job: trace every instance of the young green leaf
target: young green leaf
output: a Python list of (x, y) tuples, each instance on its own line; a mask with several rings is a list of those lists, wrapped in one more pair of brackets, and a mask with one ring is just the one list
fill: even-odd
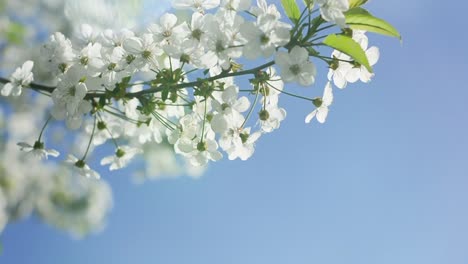
[(349, 0), (349, 7), (352, 8), (358, 7), (363, 5), (369, 0)]
[(286, 14), (292, 21), (296, 23), (298, 22), (301, 15), (300, 9), (299, 8), (295, 0), (281, 0), (281, 2)]
[(359, 44), (354, 40), (348, 36), (331, 34), (323, 41), (324, 44), (335, 49), (348, 55), (352, 58), (358, 63), (366, 67), (369, 72), (373, 72), (372, 68), (369, 63), (368, 59), (365, 52)]
[(351, 29), (364, 30), (397, 38), (401, 40), (401, 36), (397, 29), (387, 22), (379, 18), (375, 17), (366, 10), (360, 7), (356, 7), (351, 9), (345, 13), (346, 19), (346, 24), (348, 24)]

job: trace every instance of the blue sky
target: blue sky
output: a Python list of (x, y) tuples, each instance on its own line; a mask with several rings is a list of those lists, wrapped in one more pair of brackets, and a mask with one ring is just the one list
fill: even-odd
[[(375, 70), (377, 75), (370, 85), (357, 84), (335, 92), (335, 101), (326, 124), (303, 124), (304, 116), (311, 111), (311, 104), (284, 97), (283, 104), (289, 113), (279, 132), (263, 137), (253, 158), (246, 162), (223, 161), (212, 165), (204, 177), (198, 180), (185, 179), (167, 180), (135, 186), (124, 172), (106, 176), (114, 189), (115, 206), (105, 231), (78, 242), (33, 219), (9, 226), (2, 236), (4, 250), (0, 263), (28, 264), (134, 263), (199, 263), (248, 264), (252, 263), (389, 264), (439, 263), (468, 264), (468, 136), (466, 73), (468, 69), (465, 32), (465, 11), (468, 5), (460, 1), (456, 6), (419, 0), (373, 1), (367, 6), (373, 13), (393, 23), (404, 36), (403, 45), (393, 39), (372, 35), (371, 42), (381, 48), (381, 59)], [(323, 67), (317, 84), (325, 84)], [(292, 92), (305, 88), (290, 87)]]

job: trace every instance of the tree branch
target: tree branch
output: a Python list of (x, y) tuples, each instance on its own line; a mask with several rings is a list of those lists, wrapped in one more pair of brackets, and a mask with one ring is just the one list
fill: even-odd
[[(201, 85), (202, 82), (209, 81), (207, 82), (218, 80), (223, 78), (232, 77), (250, 74), (255, 74), (259, 71), (274, 65), (275, 64), (274, 60), (269, 62), (255, 68), (238, 72), (224, 73), (198, 81), (183, 83), (174, 86), (172, 87), (176, 89), (192, 87)], [(142, 95), (155, 93), (160, 92), (165, 88), (161, 86), (159, 86), (133, 93), (127, 93), (124, 97), (131, 98), (136, 98)], [(38, 91), (46, 92), (51, 94), (56, 88), (35, 83), (30, 83), (29, 86), (32, 89)], [(85, 98), (89, 100), (91, 99), (104, 97), (107, 95), (104, 93), (88, 93)], [(6, 84), (10, 82), (8, 79), (0, 77), (0, 83)]]
[[(32, 84), (29, 84), (29, 87), (34, 90), (46, 92), (51, 93), (55, 90), (56, 87), (52, 87), (38, 84), (34, 83), (30, 83)], [(10, 80), (5, 78), (0, 77), (0, 83), (6, 84), (11, 82), (10, 81)]]

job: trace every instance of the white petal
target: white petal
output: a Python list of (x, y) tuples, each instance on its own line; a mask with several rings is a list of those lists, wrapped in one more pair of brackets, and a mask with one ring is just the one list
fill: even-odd
[(246, 111), (248, 110), (250, 106), (250, 102), (247, 97), (243, 96), (244, 97), (239, 98), (235, 104), (234, 107), (234, 109), (241, 113)]
[(312, 119), (316, 116), (317, 112), (317, 109), (313, 111), (308, 115), (307, 115), (305, 119), (305, 123), (310, 123)]
[(322, 98), (323, 102), (323, 105), (327, 106), (327, 107), (331, 105), (333, 101), (333, 97), (332, 86), (330, 82), (328, 82), (324, 90), (324, 94)]
[(319, 123), (323, 123), (325, 122), (329, 111), (328, 107), (323, 107), (325, 106), (321, 107), (320, 107), (317, 112), (316, 118)]
[(165, 31), (166, 30), (171, 29), (176, 25), (177, 21), (177, 17), (173, 14), (172, 14), (167, 13), (162, 16), (161, 16), (160, 20), (161, 24)]
[(4, 85), (0, 92), (2, 96), (8, 96), (10, 95), (12, 90), (13, 90), (13, 85), (10, 83), (8, 83)]
[(48, 149), (46, 150), (48, 155), (55, 157), (57, 157), (61, 154), (59, 152), (53, 149)]
[(290, 54), (290, 58), (292, 62), (296, 64), (308, 61), (309, 57), (308, 51), (304, 48), (297, 46), (296, 46), (291, 50)]
[(34, 65), (34, 62), (29, 60), (25, 62), (22, 67), (22, 71), (28, 73), (30, 73), (31, 72)]
[(31, 151), (33, 148), (34, 147), (29, 144), (25, 142), (20, 142), (18, 143), (17, 144), (23, 152), (24, 151)]
[(366, 51), (367, 58), (368, 56), (369, 63), (372, 67), (374, 65), (378, 62), (380, 55), (380, 53), (379, 48), (378, 48), (374, 46), (370, 48)]
[(109, 157), (105, 157), (101, 160), (100, 165), (104, 165), (102, 166), (107, 165), (113, 163), (115, 158), (114, 156), (107, 156)]

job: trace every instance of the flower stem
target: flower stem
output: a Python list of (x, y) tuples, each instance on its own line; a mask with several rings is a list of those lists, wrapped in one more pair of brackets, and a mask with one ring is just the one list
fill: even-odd
[(41, 142), (41, 139), (44, 131), (52, 117), (52, 116), (49, 115), (49, 116), (42, 128), (38, 138), (38, 142)]
[(91, 143), (92, 145), (92, 140), (93, 140), (96, 127), (97, 122), (97, 118), (95, 115), (94, 122), (92, 133), (90, 137), (86, 151), (82, 159), (80, 160), (85, 161), (86, 158), (90, 149)]

